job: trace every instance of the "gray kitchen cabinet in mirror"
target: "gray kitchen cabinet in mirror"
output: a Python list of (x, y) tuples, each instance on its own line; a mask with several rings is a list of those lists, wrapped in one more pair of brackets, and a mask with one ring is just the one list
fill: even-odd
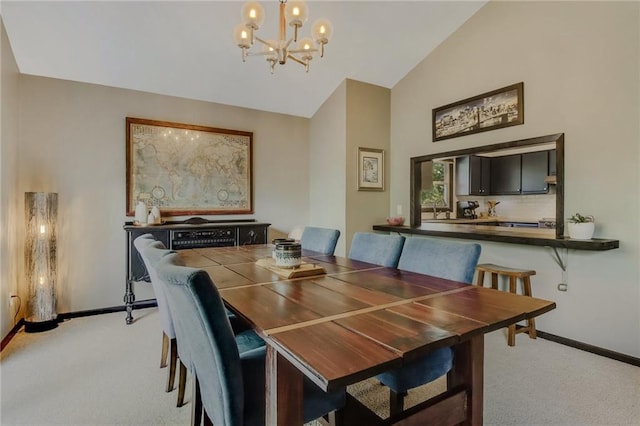
[[(547, 193), (549, 182), (548, 175), (554, 175), (556, 235), (561, 238), (564, 233), (564, 133), (555, 134), (476, 147), (460, 150), (436, 153), (411, 158), (410, 205), (410, 226), (419, 227), (422, 222), (423, 202), (422, 204), (423, 188), (432, 186), (432, 182), (426, 182), (429, 176), (422, 176), (423, 162), (433, 162), (462, 161), (460, 168), (456, 167), (456, 180), (455, 185), (456, 195), (494, 195), (493, 180), (489, 191), (479, 192), (486, 187), (486, 175), (477, 166), (479, 160), (475, 160), (476, 168), (472, 173), (471, 157), (489, 158), (488, 164), (491, 172), (488, 176), (493, 176), (496, 157), (514, 156), (513, 164), (517, 163), (517, 170), (513, 171), (513, 178), (517, 177), (517, 189), (514, 185), (512, 194), (534, 194)], [(524, 173), (522, 157), (527, 156)], [(458, 170), (465, 170), (466, 166), (466, 171), (460, 176)], [(464, 159), (469, 159), (467, 164)]]

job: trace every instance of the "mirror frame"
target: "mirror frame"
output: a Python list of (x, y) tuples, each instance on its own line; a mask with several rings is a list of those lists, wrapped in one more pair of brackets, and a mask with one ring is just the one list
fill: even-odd
[(422, 180), (422, 173), (420, 163), (444, 157), (454, 157), (477, 154), (513, 148), (525, 147), (534, 145), (556, 143), (556, 196), (555, 200), (556, 204), (556, 238), (562, 238), (564, 234), (564, 133), (555, 134), (513, 141), (469, 148), (460, 150), (443, 152), (410, 158), (410, 223), (412, 227), (421, 227), (421, 203), (416, 199)]

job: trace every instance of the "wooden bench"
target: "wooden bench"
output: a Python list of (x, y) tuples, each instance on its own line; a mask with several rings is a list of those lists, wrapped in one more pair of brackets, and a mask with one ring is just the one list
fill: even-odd
[[(535, 270), (531, 270), (512, 268), (494, 264), (480, 264), (476, 266), (477, 276), (476, 286), (484, 286), (484, 281), (485, 273), (491, 273), (491, 288), (498, 290), (498, 276), (505, 276), (509, 278), (509, 292), (517, 295), (517, 279), (520, 279), (522, 283), (523, 295), (531, 297), (532, 296), (530, 276), (537, 274)], [(515, 335), (518, 333), (528, 333), (529, 337), (533, 339), (537, 337), (535, 325), (535, 318), (527, 319), (527, 325), (524, 327), (518, 327), (514, 324), (508, 327), (508, 346), (515, 346)]]

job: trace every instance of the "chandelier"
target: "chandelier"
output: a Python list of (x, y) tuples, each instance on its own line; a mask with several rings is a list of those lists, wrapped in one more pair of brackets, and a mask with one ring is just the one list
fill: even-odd
[[(327, 19), (317, 19), (312, 26), (312, 38), (304, 37), (298, 41), (298, 31), (308, 19), (308, 8), (304, 1), (295, 1), (279, 0), (279, 39), (262, 39), (254, 34), (264, 22), (264, 8), (259, 2), (249, 2), (243, 5), (241, 12), (243, 22), (235, 26), (234, 37), (236, 44), (242, 49), (242, 61), (246, 61), (247, 56), (264, 56), (270, 65), (272, 75), (276, 64), (284, 65), (289, 59), (304, 66), (307, 73), (309, 69), (309, 63), (318, 49), (318, 44), (321, 58), (324, 54), (324, 45), (328, 43), (332, 35), (332, 25)], [(286, 29), (287, 24), (293, 27), (294, 33), (293, 37), (287, 40)], [(250, 51), (256, 40), (262, 45), (261, 51)]]

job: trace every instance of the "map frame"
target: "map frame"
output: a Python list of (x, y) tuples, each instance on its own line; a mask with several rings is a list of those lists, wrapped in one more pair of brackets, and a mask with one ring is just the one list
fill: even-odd
[[(254, 213), (253, 206), (253, 132), (233, 130), (197, 125), (130, 117), (126, 117), (126, 216), (134, 216), (136, 203), (143, 200), (149, 208), (155, 206), (159, 207), (162, 216), (248, 214)], [(166, 147), (172, 155), (165, 158), (173, 163), (179, 163), (190, 151), (186, 149), (176, 149), (176, 144), (190, 142), (185, 139), (187, 134), (204, 137), (198, 141), (200, 148), (208, 151), (214, 149), (214, 141), (224, 139), (224, 143), (234, 149), (234, 162), (218, 165), (243, 171), (238, 177), (242, 185), (234, 185), (240, 188), (235, 193), (234, 205), (213, 204), (203, 208), (209, 202), (207, 197), (197, 191), (182, 187), (180, 191), (186, 201), (179, 203), (166, 196), (156, 198), (154, 178), (147, 176), (160, 175), (163, 171), (158, 167), (149, 169), (151, 162), (145, 160), (143, 151), (137, 146), (144, 134), (147, 144), (156, 147)], [(200, 175), (195, 175), (185, 168), (181, 170), (180, 179), (198, 182), (212, 176), (201, 170)], [(159, 135), (164, 131), (175, 134), (175, 140), (171, 142)], [(170, 192), (174, 189), (161, 187), (158, 192)], [(217, 202), (225, 204), (219, 195)], [(205, 161), (210, 158), (204, 156)]]

